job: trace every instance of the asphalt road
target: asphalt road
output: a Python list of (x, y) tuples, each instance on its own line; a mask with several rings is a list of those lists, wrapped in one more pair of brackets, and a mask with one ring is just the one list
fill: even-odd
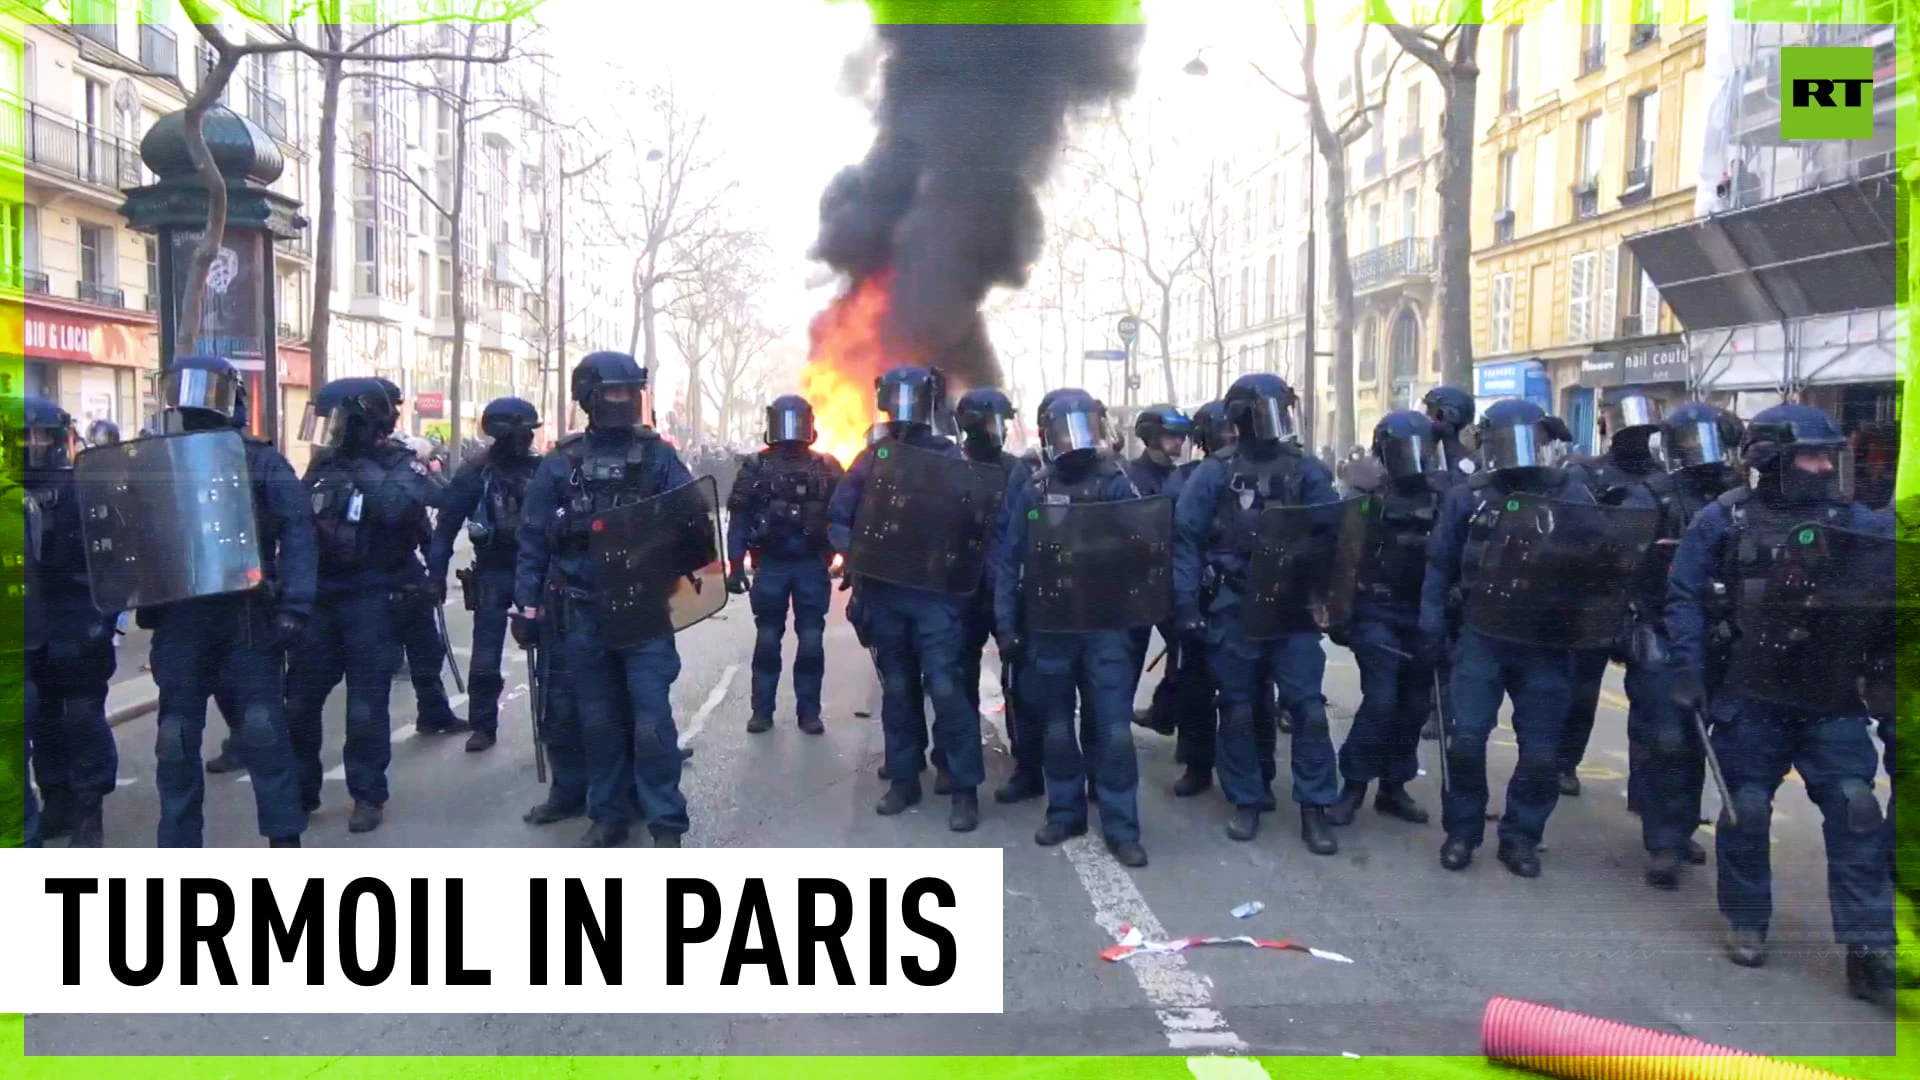
[[(1677, 894), (1642, 886), (1638, 822), (1624, 811), (1624, 703), (1612, 673), (1578, 798), (1563, 800), (1549, 827), (1542, 878), (1512, 878), (1485, 848), (1470, 871), (1454, 875), (1438, 867), (1439, 826), (1406, 826), (1364, 808), (1332, 859), (1306, 853), (1289, 806), (1249, 845), (1226, 840), (1219, 796), (1174, 800), (1173, 740), (1137, 730), (1148, 868), (1124, 871), (1092, 837), (1049, 850), (1031, 843), (1042, 807), (984, 805), (981, 829), (965, 837), (947, 831), (943, 798), (891, 819), (874, 815), (881, 736), (873, 671), (837, 610), (829, 625), (824, 737), (799, 733), (786, 695), (773, 732), (745, 733), (751, 619), (740, 602), (683, 636), (675, 705), (683, 740), (696, 750), (684, 777), (693, 819), (690, 846), (995, 846), (1005, 850), (1005, 1013), (955, 1017), (599, 1016), (435, 1015), (428, 999), (417, 1016), (28, 1016), (27, 1051), (36, 1054), (729, 1054), (1478, 1054), (1480, 1012), (1493, 994), (1530, 999), (1772, 1054), (1892, 1054), (1892, 1017), (1845, 995), (1841, 951), (1832, 944), (1817, 812), (1794, 781), (1783, 787), (1774, 819), (1776, 899), (1773, 960), (1762, 970), (1739, 969), (1723, 959), (1711, 866), (1697, 870)], [(404, 677), (393, 684), (393, 797), (379, 831), (351, 838), (344, 828), (349, 804), (337, 766), (342, 694), (330, 701), (327, 799), (304, 838), (307, 846), (548, 847), (572, 845), (585, 822), (529, 827), (519, 817), (544, 794), (534, 779), (523, 667), (511, 658), (500, 746), (480, 755), (463, 752), (463, 739), (414, 735), (412, 690)], [(154, 838), (153, 718), (119, 726), (121, 789), (108, 801), (108, 844), (146, 847)], [(1289, 952), (1219, 948), (1114, 964), (1097, 957), (1123, 921), (1164, 936), (1244, 933), (1288, 939), (1353, 958), (1349, 966)], [(209, 777), (208, 843), (259, 846), (245, 776)], [(1357, 672), (1346, 652), (1329, 646), (1327, 690), (1338, 740), (1357, 700)], [(986, 714), (990, 786), (1010, 770), (996, 692)], [(1436, 743), (1421, 745), (1430, 773), (1411, 788), (1437, 819)], [(1493, 787), (1502, 790), (1515, 750), (1504, 727), (1493, 749)], [(457, 643), (467, 638), (468, 615), (453, 603), (447, 613)], [(1255, 899), (1267, 910), (1242, 922), (1230, 908)]]

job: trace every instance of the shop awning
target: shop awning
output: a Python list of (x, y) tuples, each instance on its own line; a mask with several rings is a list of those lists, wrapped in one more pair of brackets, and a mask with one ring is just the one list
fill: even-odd
[(1901, 196), (1895, 173), (1804, 191), (1764, 203), (1627, 238), (1626, 243), (1687, 331), (1699, 331), (1893, 306), (1904, 299), (1897, 223)]

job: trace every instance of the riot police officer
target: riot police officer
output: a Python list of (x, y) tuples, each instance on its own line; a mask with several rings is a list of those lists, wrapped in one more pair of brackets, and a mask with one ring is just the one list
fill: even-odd
[(397, 608), (416, 603), (426, 587), (417, 551), (429, 533), (427, 510), (438, 491), (413, 453), (384, 438), (394, 423), (395, 406), (389, 391), (373, 378), (332, 380), (316, 396), (309, 437), (326, 451), (310, 463), (304, 482), (310, 496), (319, 551), (320, 588), (312, 622), (290, 661), (287, 712), (301, 771), (301, 795), (309, 811), (321, 804), (322, 709), (333, 688), (345, 678), (347, 702), (342, 762), (353, 806), (348, 831), (361, 834), (379, 827), (389, 795), (386, 772), (391, 759), (390, 690), (400, 656)]
[(481, 428), (492, 441), (483, 456), (466, 462), (438, 497), (438, 515), (428, 559), (430, 593), (445, 595), (445, 581), (459, 531), (464, 523), (474, 552), (473, 566), (459, 572), (465, 608), (473, 613), (473, 641), (468, 680), (470, 735), (465, 748), (474, 753), (494, 746), (498, 731), (499, 700), (504, 684), (501, 670), (526, 486), (540, 460), (531, 452), (534, 433), (541, 425), (536, 407), (515, 396), (489, 401), (481, 416)]
[[(421, 735), (451, 735), (467, 730), (468, 725), (455, 716), (442, 679), (442, 666), (449, 661), (448, 642), (442, 637), (439, 612), (446, 599), (445, 575), (430, 576), (421, 557), (429, 551), (433, 539), (429, 530), (418, 537), (414, 579), (395, 596), (396, 637), (405, 656), (405, 667), (415, 694), (416, 732)], [(432, 489), (431, 506), (437, 506), (446, 482), (436, 473), (436, 447), (444, 451), (444, 443), (395, 436), (399, 409), (405, 402), (399, 386), (385, 378), (374, 378), (393, 401), (392, 417), (385, 422), (381, 437), (413, 456), (424, 467)]]
[(74, 429), (70, 416), (56, 404), (35, 396), (24, 400), (24, 482), (39, 509), (44, 532), (37, 585), (48, 619), (46, 644), (27, 656), (40, 707), (28, 717), (34, 749), (33, 770), (44, 805), (40, 831), (44, 840), (70, 836), (70, 847), (98, 847), (103, 844), (102, 802), (114, 790), (118, 764), (117, 748), (104, 711), (108, 685), (116, 667), (114, 638), (116, 613), (103, 614), (95, 607), (88, 584), (86, 548), (73, 478)]
[[(1541, 871), (1537, 848), (1559, 794), (1556, 765), (1559, 734), (1570, 704), (1570, 649), (1536, 642), (1497, 638), (1469, 623), (1463, 627), (1451, 649), (1450, 703), (1453, 711), (1451, 730), (1442, 741), (1450, 776), (1443, 798), (1444, 841), (1439, 860), (1447, 870), (1465, 870), (1484, 837), (1487, 805), (1486, 748), (1503, 696), (1513, 699), (1512, 721), (1520, 756), (1510, 781), (1499, 827), (1499, 859), (1515, 875), (1534, 878)], [(1428, 545), (1419, 616), (1422, 660), (1433, 664), (1449, 654), (1450, 611), (1466, 593), (1492, 594), (1495, 583), (1483, 564), (1504, 512), (1522, 513), (1518, 494), (1557, 500), (1559, 505), (1593, 505), (1592, 493), (1558, 466), (1571, 436), (1564, 423), (1528, 401), (1506, 398), (1490, 407), (1475, 427), (1483, 468), (1448, 491)], [(1493, 603), (1517, 621), (1550, 607), (1549, 597), (1506, 598)]]
[[(251, 777), (260, 832), (275, 847), (298, 847), (311, 807), (302, 805), (295, 745), (285, 705), (285, 651), (308, 652), (302, 636), (315, 607), (317, 561), (312, 510), (290, 465), (272, 444), (247, 438), (244, 451), (259, 535), (263, 585), (247, 592), (182, 600), (152, 610), (151, 662), (158, 691), (156, 777), (161, 803), (158, 843), (162, 848), (202, 846), (204, 784), (201, 743), (209, 699), (223, 689), (233, 700), (234, 744)], [(243, 429), (250, 414), (244, 382), (228, 362), (215, 357), (178, 357), (160, 380), (163, 430), (191, 432)]]
[[(1825, 578), (1803, 569), (1801, 549), (1817, 553), (1825, 535), (1864, 537), (1861, 550), (1892, 534), (1892, 520), (1851, 500), (1849, 451), (1840, 425), (1812, 405), (1782, 404), (1755, 415), (1741, 440), (1742, 463), (1758, 475), (1753, 488), (1733, 487), (1700, 512), (1681, 539), (1669, 580), (1666, 615), (1673, 653), (1670, 693), (1678, 710), (1705, 710), (1712, 719), (1711, 742), (1731, 798), (1715, 829), (1719, 908), (1730, 925), (1729, 958), (1749, 968), (1765, 963), (1772, 902), (1769, 838), (1773, 795), (1791, 767), (1804, 775), (1807, 793), (1823, 814), (1832, 920), (1837, 941), (1846, 946), (1847, 983), (1855, 996), (1891, 1005), (1894, 991), (1892, 888), (1883, 847), (1883, 812), (1873, 789), (1878, 765), (1844, 624), (1828, 623), (1815, 635), (1799, 629), (1810, 612), (1798, 589), (1812, 580), (1815, 594), (1851, 579), (1890, 596), (1893, 577), (1892, 545), (1881, 540), (1883, 558), (1836, 559)], [(1722, 588), (1733, 597), (1737, 630), (1721, 671), (1716, 658), (1714, 595)]]
[[(1148, 856), (1139, 841), (1138, 769), (1130, 733), (1133, 646), (1125, 623), (1076, 633), (1053, 630), (1038, 611), (1037, 586), (1077, 607), (1090, 607), (1087, 596), (1100, 588), (1100, 581), (1061, 580), (1035, 581), (1029, 555), (1030, 531), (1043, 531), (1064, 545), (1074, 540), (1074, 527), (1062, 512), (1079, 505), (1141, 499), (1139, 491), (1102, 445), (1105, 407), (1083, 391), (1066, 391), (1050, 402), (1042, 427), (1043, 468), (1027, 482), (1009, 492), (996, 551), (994, 572), (996, 632), (1002, 654), (1028, 666), (1031, 673), (1026, 699), (1044, 727), (1047, 819), (1034, 838), (1039, 845), (1054, 846), (1087, 831), (1089, 779), (1100, 810), (1101, 828), (1108, 849), (1123, 866), (1145, 867)], [(1091, 718), (1091, 738), (1075, 736), (1076, 698), (1082, 718)], [(1114, 568), (1103, 568), (1098, 576), (1110, 586)], [(1144, 626), (1165, 612), (1144, 614)], [(1063, 517), (1056, 535), (1052, 522), (1055, 515)], [(1151, 571), (1136, 565), (1134, 577)]]
[(844, 473), (837, 460), (810, 448), (817, 436), (811, 404), (795, 394), (778, 397), (766, 409), (765, 450), (746, 460), (728, 498), (728, 590), (747, 594), (746, 556), (752, 551), (754, 567), (750, 598), (757, 634), (752, 659), (752, 699), (747, 731), (757, 734), (771, 729), (781, 671), (784, 628), (791, 608), (797, 642), (793, 678), (798, 727), (807, 734), (822, 734), (821, 690), (825, 669), (824, 625), (831, 603), (830, 565), (832, 553), (827, 532), (827, 506)]
[(1472, 455), (1462, 443), (1462, 434), (1474, 424), (1476, 417), (1476, 401), (1470, 393), (1460, 388), (1443, 385), (1430, 390), (1423, 396), (1422, 405), (1433, 426), (1434, 433), (1444, 454), (1446, 468), (1445, 475), (1448, 485), (1463, 479), (1475, 471), (1476, 465)]
[[(47, 623), (41, 597), (40, 568), (44, 518), (37, 501), (24, 487), (27, 452), (23, 402), (19, 397), (0, 396), (0, 506), (21, 506), (17, 535), (11, 527), (16, 519), (0, 517), (0, 530), (4, 530), (4, 552), (20, 552), (18, 582), (9, 574), (8, 588), (19, 588), (21, 619), (18, 641), (0, 637), (0, 648), (30, 654), (46, 645)], [(40, 812), (30, 768), (34, 753), (31, 717), (38, 714), (38, 692), (23, 656), (0, 664), (0, 700), (11, 704), (17, 691), (22, 708), (0, 714), (0, 727), (10, 739), (12, 716), (21, 717), (21, 740), (29, 767), (18, 771), (24, 789), (23, 844), (29, 848), (42, 847)]]
[(1134, 433), (1143, 443), (1143, 451), (1127, 464), (1126, 474), (1143, 496), (1161, 494), (1185, 456), (1187, 443), (1194, 433), (1194, 421), (1174, 405), (1158, 405), (1144, 410), (1135, 418)]
[(1348, 472), (1357, 489), (1380, 500), (1381, 506), (1361, 569), (1352, 626), (1342, 635), (1360, 668), (1362, 700), (1338, 756), (1345, 787), (1327, 816), (1334, 825), (1350, 825), (1373, 780), (1381, 783), (1373, 805), (1379, 812), (1418, 825), (1429, 820), (1404, 787), (1418, 775), (1417, 745), (1432, 696), (1433, 668), (1419, 660), (1419, 599), (1426, 566), (1426, 546), (1437, 518), (1446, 463), (1431, 421), (1421, 412), (1399, 409), (1384, 416), (1374, 428), (1369, 469), (1357, 465)]
[[(1173, 553), (1175, 606), (1181, 636), (1206, 647), (1222, 710), (1215, 744), (1215, 767), (1224, 794), (1236, 809), (1227, 831), (1230, 839), (1253, 840), (1271, 790), (1260, 769), (1254, 705), (1267, 686), (1262, 661), (1279, 684), (1283, 706), (1293, 717), (1291, 759), (1294, 801), (1301, 807), (1301, 837), (1312, 852), (1329, 856), (1338, 850), (1324, 811), (1336, 798), (1335, 761), (1322, 692), (1325, 657), (1314, 613), (1303, 609), (1276, 614), (1283, 626), (1271, 639), (1252, 641), (1246, 631), (1247, 580), (1258, 516), (1268, 506), (1303, 506), (1336, 502), (1331, 478), (1318, 460), (1305, 456), (1295, 439), (1292, 412), (1297, 399), (1292, 389), (1275, 374), (1255, 373), (1237, 378), (1224, 399), (1239, 438), (1231, 455), (1205, 459), (1181, 489), (1177, 505)], [(1218, 574), (1219, 588), (1209, 607), (1201, 608), (1202, 575), (1206, 567)]]
[[(1176, 737), (1176, 761), (1185, 768), (1171, 790), (1177, 797), (1191, 797), (1209, 790), (1213, 783), (1214, 740), (1217, 717), (1214, 686), (1204, 647), (1177, 649), (1180, 639), (1177, 629), (1168, 643), (1166, 672), (1154, 693), (1146, 727)], [(1203, 458), (1182, 463), (1169, 478), (1161, 493), (1176, 500), (1204, 459), (1229, 453), (1237, 438), (1223, 402), (1217, 401), (1202, 405), (1192, 416), (1193, 439)], [(1273, 740), (1269, 736), (1262, 745), (1263, 775), (1272, 776)], [(1267, 724), (1271, 725), (1269, 693), (1256, 697), (1256, 727), (1260, 722), (1260, 712), (1267, 712)], [(1205, 611), (1211, 601), (1211, 589), (1203, 582), (1199, 605)]]
[[(951, 788), (950, 830), (967, 833), (978, 826), (977, 788), (984, 780), (978, 713), (961, 686), (960, 654), (966, 605), (979, 586), (979, 569), (961, 570), (958, 553), (983, 546), (993, 518), (966, 523), (967, 536), (949, 535), (960, 526), (946, 515), (989, 500), (996, 515), (1006, 479), (995, 468), (970, 464), (961, 449), (933, 427), (944, 420), (944, 379), (933, 369), (905, 366), (892, 369), (876, 380), (877, 407), (888, 416), (887, 437), (858, 456), (829, 504), (830, 534), (854, 577), (881, 669), (889, 789), (875, 809), (882, 815), (897, 815), (921, 800), (919, 742), (914, 733), (922, 688), (934, 707), (934, 744), (946, 759)], [(867, 559), (855, 542), (874, 536), (880, 519), (896, 514), (913, 516), (920, 528), (899, 532), (930, 556), (921, 563), (941, 567), (938, 579), (917, 577), (911, 585), (880, 579), (879, 574), (907, 578), (906, 567), (880, 554)], [(912, 506), (862, 507), (868, 480), (880, 463), (914, 475), (899, 501)]]
[(627, 631), (599, 609), (590, 537), (594, 519), (612, 510), (665, 495), (694, 482), (677, 453), (646, 422), (650, 417), (647, 371), (630, 355), (603, 350), (584, 357), (572, 372), (571, 397), (587, 416), (587, 429), (561, 440), (540, 464), (527, 488), (515, 582), (516, 603), (527, 620), (553, 623), (549, 635), (563, 655), (573, 693), (588, 770), (587, 807), (592, 826), (581, 845), (602, 848), (623, 842), (636, 818), (644, 815), (655, 847), (678, 847), (690, 824), (680, 784), (683, 759), (672, 714), (671, 689), (682, 667), (671, 631), (628, 646), (610, 646)]
[(113, 421), (103, 418), (92, 422), (88, 428), (86, 438), (89, 446), (113, 446), (121, 443), (121, 433), (119, 427)]

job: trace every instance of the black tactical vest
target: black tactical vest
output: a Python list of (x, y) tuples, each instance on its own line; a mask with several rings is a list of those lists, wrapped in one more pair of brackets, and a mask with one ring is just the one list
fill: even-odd
[(1786, 546), (1799, 527), (1812, 524), (1843, 528), (1849, 521), (1849, 507), (1843, 504), (1785, 506), (1750, 497), (1751, 489), (1742, 487), (1729, 490), (1717, 500), (1727, 510), (1731, 524), (1721, 554), (1720, 580), (1725, 587), (1730, 614), (1737, 614), (1742, 594), (1750, 594), (1756, 599), (1764, 593), (1777, 553)]
[(759, 453), (753, 496), (758, 503), (758, 526), (754, 543), (800, 546), (810, 551), (823, 551), (827, 545), (827, 511), (832, 476), (817, 455), (810, 453), (803, 458), (784, 457), (770, 449)]
[(1227, 459), (1228, 476), (1216, 505), (1214, 527), (1214, 546), (1245, 553), (1251, 553), (1260, 512), (1268, 505), (1302, 505), (1304, 501), (1304, 481), (1299, 450), (1289, 444), (1282, 444), (1278, 453), (1269, 460), (1256, 460), (1239, 451)]
[(613, 509), (638, 503), (659, 493), (653, 480), (641, 466), (654, 435), (637, 431), (624, 454), (594, 453), (584, 435), (571, 436), (558, 447), (569, 466), (558, 512), (549, 527), (549, 540), (555, 551), (576, 552), (589, 546), (592, 518)]
[[(382, 444), (365, 459), (348, 459), (334, 454), (313, 467), (309, 488), (322, 576), (366, 570), (391, 571), (403, 568), (423, 539), (426, 526), (425, 507), (421, 508), (416, 522), (397, 537), (364, 520), (364, 496), (354, 481), (352, 463), (356, 460), (368, 460), (389, 473), (414, 457), (407, 449)], [(262, 536), (263, 548), (271, 539)]]
[(1046, 465), (1034, 474), (1034, 500), (1037, 505), (1062, 505), (1098, 501), (1102, 501), (1102, 494), (1113, 478), (1122, 471), (1116, 463), (1103, 455), (1081, 478), (1070, 480), (1061, 476), (1051, 464)]
[(533, 463), (513, 463), (513, 467), (504, 467), (505, 463), (489, 462), (482, 467), (482, 494), (477, 510), (479, 528), (468, 531), (477, 548), (497, 550), (515, 547), (522, 522), (526, 489), (532, 473)]
[(1409, 495), (1394, 489), (1386, 494), (1371, 494), (1383, 504), (1382, 517), (1372, 536), (1372, 544), (1360, 572), (1360, 595), (1401, 603), (1418, 603), (1425, 575), (1427, 542), (1437, 518), (1440, 496), (1436, 491)]

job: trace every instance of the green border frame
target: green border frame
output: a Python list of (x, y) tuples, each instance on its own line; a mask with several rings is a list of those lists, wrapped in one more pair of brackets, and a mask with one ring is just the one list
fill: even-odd
[[(569, 1078), (628, 1076), (639, 1070), (675, 1077), (837, 1080), (914, 1076), (975, 1080), (1018, 1077), (1033, 1080), (1140, 1080), (1198, 1075), (1186, 1057), (966, 1057), (930, 1058), (820, 1057), (660, 1057), (656, 1058), (482, 1057), (27, 1057), (24, 1045), (24, 1017), (0, 1015), (0, 1075), (30, 1080), (68, 1080), (76, 1076), (166, 1080), (215, 1074), (236, 1080), (291, 1080), (327, 1072), (424, 1080), (476, 1080), (496, 1077)], [(1141, 0), (866, 0), (879, 23), (1144, 23)], [(1417, 1077), (1423, 1080), (1462, 1080), (1506, 1074), (1509, 1070), (1478, 1057), (1405, 1056), (1352, 1059), (1303, 1057), (1256, 1058), (1269, 1075), (1303, 1078)], [(1911, 72), (1920, 20), (1920, 0), (1734, 0), (1738, 19), (1801, 22), (1892, 21), (1900, 65)], [(22, 656), (0, 645), (0, 847), (20, 846), (25, 768), (21, 714)], [(1904, 427), (1896, 503), (1904, 527), (1920, 537), (1920, 378), (1914, 378), (1920, 330), (1910, 303), (1902, 312), (1909, 335), (1900, 363), (1905, 411), (1913, 412)], [(1902, 993), (1896, 1051), (1890, 1056), (1786, 1058), (1860, 1080), (1911, 1080), (1920, 1075), (1920, 991)], [(1543, 0), (1403, 0), (1388, 6), (1412, 17), (1423, 11), (1465, 20), (1520, 21)], [(24, 386), (20, 293), (0, 287), (0, 392)], [(1377, 13), (1379, 0), (1278, 0), (1305, 16), (1345, 23)], [(1909, 877), (1920, 875), (1920, 801), (1910, 798), (1898, 817), (1897, 860)], [(1920, 162), (1913, 157), (1917, 95), (1910, 95), (1897, 113), (1902, 177), (1910, 192), (1920, 196)], [(0, 17), (9, 23), (62, 22), (71, 0), (0, 0)], [(1902, 640), (1900, 658), (1903, 714), (1920, 713), (1920, 649), (1920, 641)], [(1896, 897), (1902, 957), (1920, 963), (1920, 912), (1906, 895)], [(243, 0), (231, 9), (267, 17), (310, 7), (313, 0)], [(0, 198), (24, 202), (22, 166), (0, 152)], [(1911, 737), (1897, 748), (1896, 775), (1920, 781), (1920, 738)], [(1670, 25), (1704, 19), (1709, 0), (1666, 0)], [(1909, 291), (1920, 289), (1920, 252), (1913, 249), (1910, 219), (1906, 224)], [(473, 7), (463, 0), (396, 0), (425, 8), (428, 18), (451, 7)], [(1920, 566), (1899, 566), (1902, 593), (1920, 591)], [(136, 6), (139, 0), (91, 0), (93, 5)], [(369, 0), (341, 0), (342, 6), (357, 13)]]

